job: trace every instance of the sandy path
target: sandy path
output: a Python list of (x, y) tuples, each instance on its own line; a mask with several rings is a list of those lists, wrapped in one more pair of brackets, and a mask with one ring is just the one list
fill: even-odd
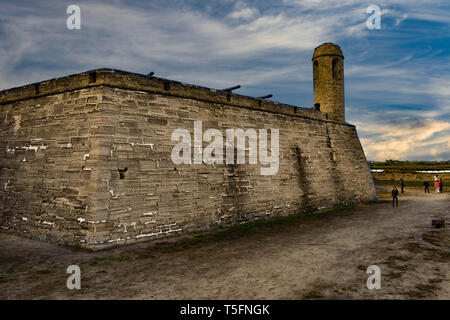
[[(258, 299), (353, 298), (450, 299), (450, 253), (428, 248), (414, 240), (414, 233), (431, 226), (431, 218), (442, 217), (450, 224), (450, 193), (423, 195), (421, 190), (409, 189), (407, 195), (400, 197), (400, 208), (393, 208), (389, 202), (360, 205), (350, 209), (325, 213), (291, 223), (256, 227), (246, 235), (220, 237), (201, 242), (158, 245), (146, 243), (94, 253), (76, 251), (7, 234), (0, 233), (0, 299), (19, 299), (23, 298), (52, 299), (68, 298), (85, 299), (99, 298), (104, 299)], [(71, 264), (81, 265), (82, 289), (74, 291), (66, 289), (66, 267)], [(381, 268), (381, 290), (369, 290), (366, 286), (366, 267), (374, 264)], [(439, 231), (439, 237), (448, 239), (450, 232)]]

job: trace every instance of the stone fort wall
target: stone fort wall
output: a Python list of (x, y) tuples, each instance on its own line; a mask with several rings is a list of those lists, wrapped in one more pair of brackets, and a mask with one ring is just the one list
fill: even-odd
[[(204, 230), (220, 224), (232, 224), (275, 215), (284, 215), (338, 205), (374, 199), (376, 195), (371, 175), (354, 126), (344, 122), (329, 119), (326, 113), (152, 77), (148, 77), (114, 70), (102, 69), (6, 91), (0, 94), (0, 226), (4, 229), (59, 243), (96, 249), (164, 237), (196, 230)], [(225, 133), (226, 129), (279, 129), (279, 171), (273, 175), (260, 175), (261, 164), (189, 164), (174, 165), (170, 154), (177, 142), (171, 140), (172, 131), (182, 128), (194, 133), (194, 121), (202, 121), (203, 131), (213, 128)]]

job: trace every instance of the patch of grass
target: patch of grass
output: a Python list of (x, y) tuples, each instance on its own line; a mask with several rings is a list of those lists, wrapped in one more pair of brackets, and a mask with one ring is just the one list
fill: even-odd
[[(156, 258), (155, 252), (164, 253), (174, 252), (191, 248), (204, 243), (215, 242), (228, 241), (256, 233), (260, 233), (285, 227), (293, 226), (296, 224), (319, 219), (328, 219), (332, 218), (336, 215), (341, 215), (347, 211), (357, 206), (364, 207), (368, 203), (360, 203), (356, 204), (352, 203), (346, 205), (342, 205), (317, 211), (301, 212), (289, 215), (282, 216), (262, 217), (251, 221), (230, 225), (220, 225), (207, 230), (194, 231), (168, 239), (161, 239), (161, 241), (155, 242), (151, 254), (146, 250), (135, 255), (134, 259)], [(105, 264), (104, 260), (82, 262), (85, 264), (91, 263), (93, 266)]]
[[(398, 256), (390, 256), (383, 262), (391, 268), (396, 270), (405, 271), (409, 270), (411, 268), (407, 265), (403, 265), (398, 263), (400, 262), (409, 261), (410, 259)], [(395, 273), (392, 273), (392, 275), (395, 275)]]
[(305, 294), (305, 295), (301, 298), (306, 300), (317, 299), (322, 298), (323, 296), (320, 292), (316, 291), (312, 290), (314, 291), (310, 291)]
[[(171, 241), (166, 240), (158, 243), (155, 251), (162, 252), (171, 252), (190, 248), (200, 244), (217, 241), (228, 241), (251, 234), (264, 232), (270, 230), (275, 230), (279, 228), (291, 226), (303, 222), (332, 217), (335, 214), (340, 214), (355, 207), (357, 205), (352, 203), (347, 205), (342, 205), (318, 211), (301, 212), (284, 216), (260, 217), (254, 220), (231, 225), (221, 225), (205, 231), (190, 232), (190, 233)], [(144, 259), (148, 257), (145, 253), (137, 258)], [(363, 206), (366, 204), (358, 204)]]
[(390, 279), (401, 279), (403, 275), (403, 273), (401, 272), (391, 272), (387, 274), (386, 277)]
[(202, 242), (214, 239), (227, 239), (234, 238), (254, 232), (258, 231), (262, 228), (276, 229), (280, 227), (292, 225), (303, 221), (315, 218), (321, 218), (334, 212), (339, 212), (349, 210), (355, 207), (355, 204), (350, 204), (346, 205), (342, 205), (320, 211), (313, 211), (302, 213), (297, 213), (285, 216), (275, 216), (242, 223), (229, 226), (221, 226), (216, 233), (206, 234), (202, 234), (195, 237), (196, 241)]
[[(375, 183), (379, 185), (385, 185), (394, 186), (392, 185), (400, 186), (400, 180), (392, 180), (394, 179), (387, 180), (383, 180), (374, 178)], [(405, 185), (405, 189), (407, 187), (424, 187), (423, 183), (425, 182), (423, 181), (418, 181), (404, 180)], [(434, 190), (434, 181), (428, 181), (429, 182), (430, 192), (433, 188)]]
[(367, 267), (369, 266), (362, 265), (358, 265), (357, 268), (359, 270), (363, 271), (367, 271)]
[(55, 273), (55, 270), (47, 269), (44, 269), (40, 270), (35, 270), (29, 271), (25, 274), (28, 275), (44, 275), (51, 274)]
[(0, 277), (0, 283), (5, 283), (12, 280), (16, 280), (15, 279), (14, 277), (8, 277), (10, 278), (6, 277)]
[(439, 278), (435, 278), (433, 279), (429, 279), (429, 283), (433, 285), (444, 281), (444, 280)]
[(38, 270), (33, 273), (41, 275), (51, 274), (55, 273), (55, 270), (48, 269), (44, 269), (42, 270)]
[(96, 258), (92, 260), (87, 261), (83, 261), (79, 264), (82, 265), (87, 265), (93, 267), (98, 266), (102, 266), (114, 263), (115, 262), (120, 262), (124, 260), (125, 260), (125, 258), (120, 256), (112, 256), (110, 257), (106, 257)]
[(155, 258), (155, 255), (154, 254), (146, 253), (140, 253), (142, 254), (138, 254), (135, 258), (140, 260), (141, 259), (148, 259)]
[(425, 249), (423, 246), (416, 242), (408, 242), (404, 247), (410, 252), (415, 254), (422, 253), (426, 250)]
[(319, 280), (318, 284), (317, 281), (310, 290), (303, 295), (302, 299), (310, 300), (313, 299), (319, 299), (325, 297), (324, 290), (326, 290), (334, 287), (334, 284), (322, 281)]
[(410, 258), (402, 256), (390, 256), (389, 258), (390, 260), (399, 261), (409, 261), (410, 259)]
[(441, 248), (450, 250), (450, 231), (448, 230), (442, 230), (442, 229), (437, 231), (427, 232), (422, 235), (422, 239), (434, 245), (441, 247)]
[(381, 198), (385, 199), (386, 198), (391, 198), (391, 192), (378, 192), (378, 197)]
[(34, 278), (38, 278), (41, 276), (45, 276), (54, 274), (56, 271), (52, 269), (44, 269), (40, 270), (32, 270), (24, 273), (24, 275), (30, 277)]
[(328, 209), (323, 210), (325, 211), (337, 211), (348, 210), (353, 208), (357, 205), (354, 203), (350, 203), (352, 204), (348, 204), (336, 206)]
[(389, 160), (382, 162), (370, 162), (369, 165), (371, 169), (383, 169), (387, 172), (408, 172), (418, 170), (450, 170), (450, 161), (443, 162), (423, 161), (417, 161), (415, 162), (405, 161)]
[(437, 289), (435, 285), (431, 284), (419, 284), (415, 286), (417, 289), (423, 293), (429, 293), (433, 294), (435, 289)]

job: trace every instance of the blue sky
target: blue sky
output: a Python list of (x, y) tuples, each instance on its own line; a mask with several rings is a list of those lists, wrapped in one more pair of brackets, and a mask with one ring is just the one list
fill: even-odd
[[(346, 120), (356, 125), (368, 160), (400, 159), (405, 160), (450, 160), (450, 1), (411, 1), (403, 0), (381, 1), (328, 0), (232, 1), (225, 0), (85, 1), (0, 1), (0, 89), (7, 88), (102, 67), (112, 68), (141, 73), (155, 72), (156, 76), (219, 89), (238, 84), (244, 85), (237, 93), (253, 96), (273, 94), (273, 100), (310, 108), (313, 103), (311, 56), (315, 47), (325, 42), (338, 43), (344, 51), (346, 108)], [(67, 30), (66, 25), (66, 9), (71, 3), (81, 7), (81, 30)], [(370, 14), (365, 11), (370, 4), (378, 5), (382, 10), (380, 30), (369, 30), (365, 24)]]

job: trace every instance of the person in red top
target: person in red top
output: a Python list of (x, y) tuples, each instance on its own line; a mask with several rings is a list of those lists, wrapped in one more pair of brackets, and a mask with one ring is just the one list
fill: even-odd
[(434, 185), (437, 193), (441, 192), (440, 191), (439, 185), (440, 187), (439, 181), (435, 181)]

